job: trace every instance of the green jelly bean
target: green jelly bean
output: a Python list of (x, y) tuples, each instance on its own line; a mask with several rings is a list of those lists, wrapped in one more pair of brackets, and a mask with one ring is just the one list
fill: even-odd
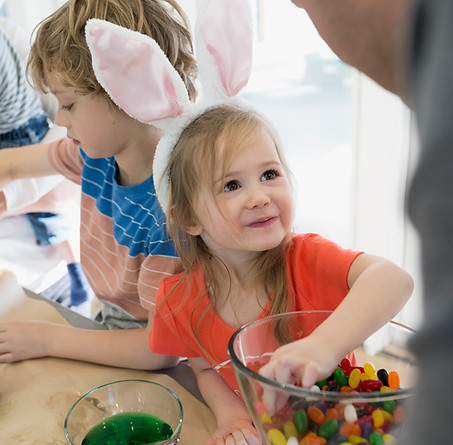
[(316, 386), (318, 386), (321, 390), (323, 387), (323, 386), (327, 385), (327, 381), (328, 380), (325, 379), (321, 380), (317, 382), (316, 381)]
[(335, 419), (329, 419), (323, 423), (319, 428), (318, 431), (318, 435), (326, 439), (330, 438), (331, 436), (335, 434), (338, 429), (338, 421)]
[(302, 410), (299, 410), (294, 413), (294, 420), (297, 431), (299, 434), (303, 434), (307, 431), (308, 427), (308, 418), (306, 412)]
[(380, 433), (374, 432), (369, 435), (368, 440), (370, 444), (371, 445), (384, 445), (385, 443), (383, 438)]
[(394, 414), (393, 413), (396, 403), (394, 400), (388, 400), (383, 402), (383, 406), (384, 410), (392, 414)]
[(340, 386), (345, 386), (348, 384), (348, 380), (344, 372), (341, 368), (337, 367), (334, 372), (334, 379)]

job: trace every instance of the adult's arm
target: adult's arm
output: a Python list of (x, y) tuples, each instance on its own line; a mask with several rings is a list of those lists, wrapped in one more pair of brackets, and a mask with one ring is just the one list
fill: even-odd
[(408, 10), (413, 0), (291, 0), (295, 5), (306, 10), (308, 15), (321, 36), (340, 59), (356, 68), (385, 88), (405, 99), (405, 89), (401, 77), (402, 69), (400, 65), (403, 60), (401, 53), (404, 46), (404, 39)]

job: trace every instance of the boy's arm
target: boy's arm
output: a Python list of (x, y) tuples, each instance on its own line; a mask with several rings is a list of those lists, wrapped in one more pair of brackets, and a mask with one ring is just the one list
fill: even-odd
[(0, 363), (13, 362), (29, 359), (48, 356), (71, 359), (124, 368), (148, 370), (157, 370), (174, 366), (180, 361), (178, 357), (165, 356), (151, 352), (148, 347), (149, 328), (113, 330), (85, 330), (66, 325), (62, 325), (38, 321), (25, 321), (23, 322), (12, 322), (0, 324)]
[(200, 392), (209, 407), (213, 412), (217, 420), (218, 428), (214, 433), (206, 445), (218, 445), (225, 442), (227, 437), (233, 436), (234, 442), (229, 441), (228, 443), (246, 443), (250, 445), (258, 445), (262, 444), (259, 434), (252, 425), (252, 420), (243, 401), (232, 391), (221, 377), (211, 367), (203, 358), (190, 358), (189, 362), (196, 376)]
[(401, 78), (401, 69), (399, 65), (404, 42), (404, 35), (408, 14), (408, 8), (413, 0), (291, 0), (296, 5), (305, 9), (321, 36), (340, 59), (361, 71), (386, 89), (399, 95), (404, 99), (404, 88)]
[(48, 152), (49, 154), (50, 143), (40, 143), (40, 144), (0, 150), (0, 190), (13, 180), (34, 177), (38, 177), (54, 175), (58, 173), (52, 165), (49, 159)]

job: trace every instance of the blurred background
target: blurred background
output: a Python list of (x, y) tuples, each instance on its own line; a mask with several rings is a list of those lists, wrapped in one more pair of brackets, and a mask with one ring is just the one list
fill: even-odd
[[(305, 12), (297, 8), (288, 0), (251, 0), (255, 22), (254, 68), (251, 79), (244, 93), (245, 97), (259, 106), (271, 119), (279, 131), (297, 186), (297, 212), (294, 230), (301, 232), (316, 232), (344, 246), (387, 257), (408, 270), (416, 280), (414, 296), (398, 317), (398, 321), (416, 328), (421, 320), (421, 282), (418, 267), (418, 240), (405, 212), (405, 199), (418, 148), (412, 115), (397, 97), (381, 88), (368, 78), (341, 62), (321, 39)], [(65, 2), (60, 0), (0, 0), (0, 15), (10, 16), (30, 34), (39, 21)], [(200, 0), (178, 0), (193, 24)]]

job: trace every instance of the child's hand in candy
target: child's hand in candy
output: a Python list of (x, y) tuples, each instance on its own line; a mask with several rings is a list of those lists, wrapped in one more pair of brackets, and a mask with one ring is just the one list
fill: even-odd
[[(269, 379), (284, 383), (294, 384), (299, 383), (305, 388), (310, 388), (318, 381), (328, 376), (337, 365), (341, 357), (337, 357), (326, 345), (326, 342), (314, 335), (311, 335), (303, 339), (298, 340), (280, 347), (273, 354), (269, 362), (259, 370), (259, 374)], [(282, 392), (277, 392), (268, 388), (264, 387), (263, 400), (269, 415), (271, 415), (283, 407), (287, 400), (288, 395)]]

